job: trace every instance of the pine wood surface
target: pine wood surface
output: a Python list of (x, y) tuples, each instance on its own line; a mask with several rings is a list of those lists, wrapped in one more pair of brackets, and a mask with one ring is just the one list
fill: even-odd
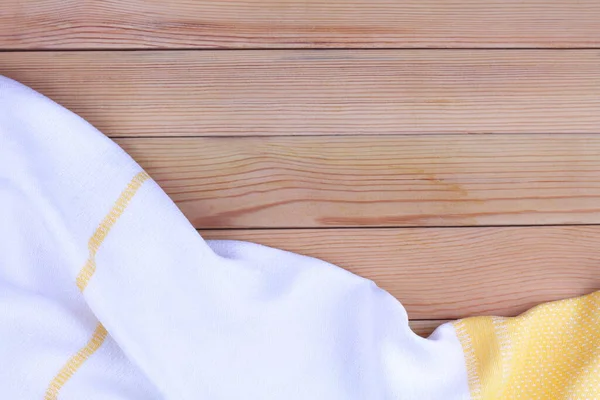
[(133, 138), (117, 140), (158, 182), (176, 202), (196, 228), (288, 228), (406, 226), (454, 226), (588, 224), (600, 222), (600, 135), (458, 135), (454, 136), (351, 136), (219, 138)]
[(270, 51), (30, 52), (0, 53), (0, 72), (29, 85), (78, 113), (111, 137), (184, 136), (227, 136), (445, 134), (597, 133), (600, 125), (600, 57), (597, 50), (413, 50), (408, 51), (388, 50), (322, 50), (318, 51), (280, 50)]
[(0, 12), (0, 49), (99, 49), (182, 48), (191, 49), (214, 48), (441, 48), (515, 47), (570, 48), (592, 47), (600, 44), (600, 3), (595, 0), (379, 0), (241, 0), (231, 1), (177, 0), (164, 1), (152, 0), (3, 0)]

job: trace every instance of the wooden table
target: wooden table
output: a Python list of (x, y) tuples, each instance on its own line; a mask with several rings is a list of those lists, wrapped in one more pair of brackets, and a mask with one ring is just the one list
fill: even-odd
[(163, 187), (205, 237), (250, 240), (322, 258), (377, 282), (404, 303), (418, 332), (426, 334), (443, 320), (479, 314), (515, 315), (541, 302), (584, 294), (600, 288), (600, 135), (600, 2), (596, 0), (252, 0), (230, 1), (180, 0), (3, 0), (0, 6), (0, 73), (26, 83), (83, 116), (123, 146)]

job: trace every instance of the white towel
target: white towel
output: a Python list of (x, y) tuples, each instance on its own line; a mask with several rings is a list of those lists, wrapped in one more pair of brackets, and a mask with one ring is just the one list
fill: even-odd
[(396, 299), (369, 281), (322, 261), (250, 243), (230, 241), (205, 242), (155, 182), (120, 148), (79, 117), (32, 90), (0, 76), (0, 363), (0, 399), (230, 399), (239, 400), (464, 399), (470, 397), (463, 354), (452, 324), (441, 327), (427, 340), (409, 330), (406, 312)]

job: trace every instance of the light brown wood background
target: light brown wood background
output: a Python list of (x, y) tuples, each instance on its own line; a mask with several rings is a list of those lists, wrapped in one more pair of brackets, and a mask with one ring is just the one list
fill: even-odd
[(515, 315), (541, 302), (584, 294), (600, 288), (600, 3), (596, 0), (334, 0), (161, 1), (153, 0), (3, 0), (0, 5), (0, 73), (29, 85), (83, 116), (125, 148), (162, 186), (206, 238), (248, 240), (322, 258), (375, 281), (405, 304), (417, 333), (425, 335), (445, 320), (480, 314)]

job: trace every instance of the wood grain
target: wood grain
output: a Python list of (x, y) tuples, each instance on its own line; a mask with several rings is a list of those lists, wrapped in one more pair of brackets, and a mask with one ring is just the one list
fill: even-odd
[(443, 136), (383, 136), (196, 138), (167, 138), (121, 139), (117, 141), (159, 182), (197, 228), (246, 228), (416, 226), (542, 225), (555, 224), (600, 224), (600, 135), (447, 135)]
[(180, 0), (163, 1), (151, 0), (43, 0), (37, 1), (3, 0), (0, 12), (0, 49), (19, 49), (178, 48), (352, 48), (449, 47), (590, 47), (600, 45), (600, 3), (596, 0), (404, 0), (340, 0), (327, 2), (319, 0), (256, 0), (234, 1)]
[(409, 325), (413, 331), (418, 335), (423, 337), (427, 337), (438, 327), (444, 323), (449, 321), (443, 320), (409, 320)]
[(246, 51), (224, 52), (157, 51), (144, 52), (20, 52), (0, 53), (0, 73), (24, 82), (76, 112), (110, 136), (213, 136), (419, 134), (505, 133), (600, 133), (600, 54), (597, 50), (557, 51), (453, 51), (435, 50), (325, 51)]
[(255, 242), (323, 259), (374, 281), (401, 301), (411, 319), (452, 319), (475, 315), (516, 315), (539, 303), (581, 295), (600, 289), (600, 226), (562, 227), (449, 228), (274, 230), (202, 231), (203, 236), (212, 239), (235, 239)]

